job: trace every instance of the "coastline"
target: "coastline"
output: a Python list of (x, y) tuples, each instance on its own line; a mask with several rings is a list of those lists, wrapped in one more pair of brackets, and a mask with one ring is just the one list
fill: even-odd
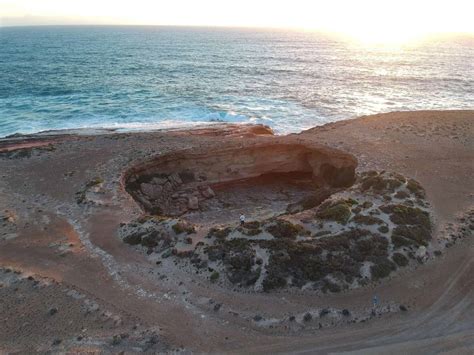
[[(71, 135), (88, 136), (111, 134), (120, 134), (164, 132), (174, 132), (178, 131), (183, 132), (200, 131), (208, 128), (223, 129), (236, 129), (239, 127), (264, 127), (273, 132), (273, 129), (268, 125), (243, 122), (233, 122), (217, 121), (215, 122), (200, 123), (195, 125), (158, 128), (151, 128), (129, 129), (125, 127), (107, 128), (109, 127), (95, 127), (73, 128), (57, 129), (45, 130), (33, 133), (23, 133), (19, 132), (2, 137), (0, 137), (0, 141), (19, 139), (25, 139), (38, 138), (52, 136), (67, 136)], [(322, 127), (331, 127), (341, 125), (353, 121), (359, 121), (367, 118), (400, 115), (415, 114), (419, 116), (455, 113), (460, 114), (469, 113), (473, 110), (463, 109), (452, 109), (450, 110), (407, 110), (383, 112), (375, 114), (363, 115), (336, 121), (322, 124), (294, 133), (273, 134), (280, 136), (292, 135), (296, 135), (316, 130)]]
[[(423, 185), (433, 209), (435, 238), (444, 237), (453, 228), (463, 225), (458, 218), (474, 207), (474, 166), (474, 110), (395, 112), (361, 117), (328, 124), (286, 136), (276, 136), (265, 126), (219, 124), (191, 129), (177, 129), (140, 132), (117, 132), (113, 130), (78, 130), (56, 131), (0, 139), (1, 193), (1, 211), (10, 210), (14, 230), (8, 232), (9, 238), (0, 239), (0, 267), (18, 270), (26, 278), (30, 275), (42, 284), (54, 284), (48, 299), (39, 288), (21, 291), (44, 312), (32, 318), (33, 329), (39, 329), (45, 313), (52, 307), (60, 309), (57, 316), (70, 307), (68, 315), (82, 325), (78, 326), (47, 320), (51, 331), (63, 340), (64, 349), (110, 349), (110, 338), (125, 331), (131, 335), (121, 343), (126, 348), (155, 331), (165, 349), (183, 348), (201, 352), (339, 351), (352, 350), (378, 352), (384, 345), (395, 351), (417, 352), (429, 346), (436, 351), (451, 351), (474, 348), (474, 284), (471, 276), (474, 271), (474, 247), (472, 238), (466, 238), (443, 252), (442, 256), (421, 265), (404, 270), (371, 286), (334, 295), (318, 295), (302, 292), (279, 292), (272, 294), (231, 293), (180, 272), (182, 285), (164, 278), (159, 281), (147, 277), (145, 271), (153, 269), (153, 265), (115, 237), (117, 226), (140, 216), (142, 212), (119, 181), (125, 169), (161, 155), (181, 151), (218, 151), (228, 147), (240, 149), (273, 143), (323, 145), (353, 154), (358, 160), (357, 171), (382, 170), (394, 171), (417, 180)], [(329, 327), (322, 330), (289, 329), (263, 327), (251, 317), (258, 315), (271, 319), (305, 312), (308, 306), (341, 309), (364, 310), (375, 291), (384, 302), (392, 301), (408, 306), (409, 312), (390, 313), (363, 323)], [(38, 331), (27, 338), (21, 319), (13, 319), (0, 333), (0, 350), (37, 350), (48, 335)], [(75, 290), (112, 315), (105, 320), (106, 328), (101, 330), (97, 319), (84, 318), (79, 305), (65, 297), (62, 289)], [(77, 205), (75, 198), (88, 182), (99, 177), (104, 187), (94, 195), (98, 204), (84, 207)], [(71, 340), (79, 334), (98, 340), (98, 345)], [(7, 303), (16, 311), (15, 294), (4, 295)], [(141, 323), (138, 336), (131, 330), (136, 323)], [(214, 304), (221, 304), (224, 311), (214, 311)], [(12, 334), (25, 335), (15, 341)], [(447, 331), (455, 323), (457, 329)]]

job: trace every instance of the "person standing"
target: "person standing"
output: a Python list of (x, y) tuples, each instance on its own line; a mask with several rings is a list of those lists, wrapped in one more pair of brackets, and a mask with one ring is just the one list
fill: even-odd
[(246, 215), (242, 214), (240, 216), (240, 224), (242, 227), (245, 223), (245, 216)]
[(374, 295), (373, 298), (373, 308), (376, 308), (378, 304), (378, 299), (377, 295)]

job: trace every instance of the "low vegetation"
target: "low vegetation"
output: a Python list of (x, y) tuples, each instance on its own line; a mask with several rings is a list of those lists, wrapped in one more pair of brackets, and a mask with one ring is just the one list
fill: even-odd
[(254, 236), (258, 235), (262, 233), (262, 229), (260, 227), (261, 225), (259, 221), (253, 221), (251, 222), (245, 222), (243, 226), (239, 227), (239, 231), (248, 236)]
[(407, 185), (407, 189), (417, 197), (421, 199), (425, 198), (425, 192), (422, 186), (416, 181), (412, 179), (409, 179)]
[(103, 179), (99, 177), (97, 177), (87, 182), (82, 189), (77, 192), (76, 191), (75, 198), (77, 203), (79, 204), (83, 204), (87, 203), (87, 192), (94, 187), (98, 186), (104, 183)]
[(181, 222), (178, 222), (172, 226), (173, 231), (177, 234), (184, 234), (182, 233), (191, 234), (196, 232), (196, 231), (194, 226), (185, 222), (179, 221)]
[[(191, 250), (188, 246), (181, 251), (176, 246), (177, 241), (182, 242), (184, 233), (188, 244), (192, 246), (194, 229), (192, 225), (180, 220), (175, 223), (165, 219), (149, 218), (141, 219), (123, 226), (122, 240), (128, 244), (144, 246), (149, 253), (160, 252), (163, 258), (171, 256), (179, 257), (180, 262), (188, 261), (199, 273), (204, 273), (211, 282), (223, 285), (230, 284), (236, 287), (253, 288), (267, 292), (287, 287), (310, 288), (324, 292), (340, 292), (350, 287), (365, 285), (372, 280), (383, 279), (399, 268), (407, 266), (415, 256), (417, 248), (429, 245), (431, 238), (431, 223), (429, 214), (418, 200), (426, 204), (419, 195), (423, 193), (422, 186), (397, 174), (382, 172), (366, 172), (352, 188), (332, 196), (320, 205), (313, 208), (311, 213), (301, 214), (294, 212), (290, 216), (247, 222), (239, 226), (212, 227), (204, 240), (198, 242)], [(366, 274), (365, 267), (369, 267), (370, 273)]]
[(210, 275), (210, 281), (214, 283), (218, 280), (220, 276), (219, 272), (215, 271)]
[(293, 239), (300, 235), (304, 235), (308, 233), (304, 228), (298, 225), (293, 224), (285, 220), (277, 219), (275, 222), (266, 227), (266, 230), (276, 238), (282, 238)]
[(356, 214), (352, 219), (352, 221), (358, 224), (367, 225), (371, 225), (380, 224), (378, 225), (384, 224), (383, 220), (382, 220), (379, 218), (368, 215)]
[(392, 259), (398, 266), (402, 267), (408, 265), (409, 261), (403, 254), (397, 252), (393, 254)]
[(349, 202), (342, 200), (339, 201), (329, 201), (322, 204), (319, 208), (316, 214), (316, 218), (317, 217), (324, 220), (328, 220), (335, 221), (342, 224), (346, 224), (351, 216), (351, 205)]
[(225, 238), (231, 233), (232, 229), (233, 228), (228, 227), (224, 228), (211, 228), (207, 236), (209, 238), (216, 237), (214, 238), (221, 239)]
[(371, 274), (373, 279), (377, 280), (389, 276), (392, 271), (396, 270), (396, 266), (393, 262), (386, 258), (378, 258), (375, 264), (371, 266)]

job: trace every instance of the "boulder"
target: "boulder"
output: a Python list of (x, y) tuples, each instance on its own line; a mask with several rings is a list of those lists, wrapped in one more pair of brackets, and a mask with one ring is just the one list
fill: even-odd
[(167, 181), (167, 179), (163, 178), (155, 177), (152, 179), (152, 183), (156, 185), (162, 185), (166, 183)]
[(152, 199), (158, 199), (161, 195), (163, 190), (161, 186), (159, 185), (152, 184), (148, 183), (142, 183), (140, 186), (141, 191), (148, 197)]
[(179, 176), (182, 182), (186, 184), (186, 183), (190, 183), (195, 181), (196, 179), (194, 172), (187, 170), (184, 171), (179, 173)]
[(48, 310), (49, 315), (53, 316), (54, 315), (58, 312), (58, 309), (53, 307), (54, 308), (49, 309), (49, 312)]
[(188, 208), (192, 210), (197, 210), (199, 207), (199, 201), (197, 197), (195, 196), (190, 196), (188, 200)]
[(201, 191), (200, 190), (202, 196), (209, 199), (215, 197), (215, 192), (208, 186), (206, 186), (202, 188)]
[(173, 191), (173, 187), (171, 183), (168, 180), (163, 186), (163, 192), (166, 193), (171, 193)]
[(168, 179), (174, 187), (181, 185), (183, 183), (179, 175), (180, 174), (174, 173), (168, 177)]
[(427, 255), (427, 248), (425, 246), (421, 246), (417, 249), (416, 253), (416, 257), (423, 258), (425, 258)]

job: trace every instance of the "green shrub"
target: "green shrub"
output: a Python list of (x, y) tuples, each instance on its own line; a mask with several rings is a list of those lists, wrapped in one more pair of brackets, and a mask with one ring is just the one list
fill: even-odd
[(294, 239), (297, 235), (307, 234), (307, 231), (302, 227), (298, 225), (295, 225), (289, 222), (284, 220), (278, 219), (275, 223), (270, 225), (266, 227), (266, 230), (276, 238), (283, 238)]
[(355, 215), (352, 219), (355, 223), (367, 225), (381, 224), (385, 223), (380, 219), (376, 217), (364, 215), (357, 214), (359, 215)]
[(142, 237), (141, 241), (141, 245), (149, 248), (153, 248), (157, 246), (158, 244), (157, 237), (155, 234), (151, 233), (152, 234), (148, 234)]
[(111, 342), (111, 345), (116, 346), (120, 344), (122, 339), (121, 338), (119, 335), (114, 335)]
[(407, 183), (407, 189), (414, 194), (415, 194), (416, 197), (421, 198), (425, 198), (425, 192), (422, 186), (416, 181), (412, 179), (409, 179)]
[(378, 175), (378, 172), (374, 170), (369, 170), (371, 171), (365, 171), (361, 173), (361, 177), (364, 178), (376, 176)]
[(346, 203), (352, 206), (353, 205), (357, 205), (359, 202), (357, 200), (350, 198), (349, 198), (345, 200)]
[(339, 285), (328, 280), (325, 280), (325, 283), (323, 287), (323, 292), (329, 291), (333, 293), (337, 293), (341, 291), (341, 287)]
[(254, 236), (258, 235), (262, 233), (262, 230), (258, 228), (259, 229), (244, 229), (242, 230), (243, 234), (247, 235), (248, 236)]
[(413, 241), (398, 235), (392, 235), (391, 239), (393, 244), (396, 249), (404, 247), (409, 247), (413, 245), (414, 245)]
[(355, 246), (351, 253), (353, 258), (358, 261), (362, 262), (368, 260), (373, 257), (386, 257), (388, 254), (387, 250), (388, 246), (388, 242), (386, 238), (378, 235), (374, 235), (366, 239), (361, 239), (357, 241)]
[(402, 267), (408, 265), (408, 260), (403, 254), (399, 253), (394, 253), (392, 257), (393, 260), (397, 265)]
[(399, 191), (393, 196), (396, 198), (401, 199), (405, 199), (409, 197), (410, 196), (407, 192), (403, 191)]
[(371, 266), (371, 272), (373, 279), (377, 280), (378, 279), (384, 278), (390, 275), (390, 273), (396, 269), (396, 265), (392, 262), (386, 258), (379, 258), (374, 265)]
[(427, 246), (428, 242), (431, 238), (431, 232), (423, 226), (417, 225), (412, 226), (408, 226), (402, 225), (403, 226), (398, 226), (393, 230), (392, 235), (392, 242), (394, 237), (403, 237), (410, 240), (413, 244)]
[(402, 184), (403, 183), (396, 179), (391, 179), (391, 178), (386, 180), (388, 184), (388, 187), (390, 191), (394, 191), (394, 190), (402, 185)]
[(102, 184), (104, 182), (103, 178), (99, 177), (97, 177), (89, 181), (86, 185), (88, 188)]
[(251, 222), (246, 222), (244, 223), (244, 227), (250, 229), (256, 229), (260, 227), (260, 222), (258, 221), (253, 221)]
[(397, 188), (401, 186), (404, 181), (399, 179), (398, 177), (393, 174), (385, 174), (382, 172), (378, 174), (375, 172), (363, 175), (361, 179), (361, 190), (364, 191), (371, 189), (380, 192), (384, 191), (393, 192)]
[(191, 234), (196, 232), (195, 229), (195, 227), (187, 223), (183, 222), (178, 222), (172, 226), (173, 231), (177, 234), (188, 233), (186, 234)]
[(387, 185), (386, 181), (380, 176), (371, 176), (363, 179), (361, 186), (362, 191), (367, 191), (365, 190), (372, 189), (377, 191), (381, 191), (385, 189)]
[(210, 281), (214, 283), (218, 280), (220, 276), (219, 272), (215, 271), (210, 275)]
[(215, 237), (218, 239), (223, 239), (225, 238), (231, 233), (232, 229), (233, 228), (227, 227), (225, 228), (220, 228), (222, 229), (216, 228), (212, 228), (209, 230), (208, 237)]
[(398, 173), (391, 173), (391, 177), (397, 180), (401, 183), (402, 183), (402, 184), (406, 182), (406, 178), (402, 175)]
[(394, 204), (390, 205), (384, 205), (379, 208), (384, 212), (390, 214), (390, 220), (394, 223), (400, 225), (418, 225), (423, 227), (429, 231), (431, 231), (431, 224), (430, 219), (428, 213), (418, 208), (408, 206), (401, 204)]
[(208, 254), (208, 257), (210, 261), (220, 261), (224, 258), (225, 254), (225, 253), (224, 249), (222, 245), (215, 245), (213, 246), (207, 246), (204, 250), (204, 252)]
[(263, 232), (262, 231), (260, 228), (260, 224), (261, 225), (259, 221), (251, 221), (253, 222), (248, 222), (244, 223), (243, 227), (239, 227), (238, 230), (244, 234), (248, 236), (254, 236), (259, 234)]
[(282, 276), (272, 272), (271, 271), (263, 281), (262, 283), (263, 289), (266, 293), (267, 292), (274, 289), (281, 288), (285, 287), (287, 283), (286, 279), (282, 277)]
[(300, 203), (303, 209), (310, 209), (315, 207), (319, 205), (325, 200), (329, 197), (331, 196), (331, 191), (332, 190), (323, 188), (324, 189), (318, 189), (318, 191), (312, 195), (303, 199)]
[(342, 224), (346, 224), (351, 216), (351, 209), (349, 205), (344, 201), (335, 201), (325, 204), (321, 205), (320, 209), (317, 211), (316, 216), (319, 218), (326, 220), (330, 220), (335, 221)]
[(136, 245), (141, 244), (142, 238), (142, 234), (140, 233), (135, 232), (124, 237), (123, 240), (126, 243), (132, 245)]

